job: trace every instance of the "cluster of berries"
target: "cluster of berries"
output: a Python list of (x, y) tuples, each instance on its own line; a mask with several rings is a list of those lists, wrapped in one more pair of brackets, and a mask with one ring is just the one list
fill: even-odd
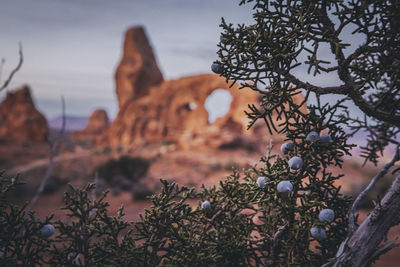
[[(331, 209), (324, 209), (319, 212), (319, 218), (320, 222), (324, 222), (331, 223), (335, 218), (335, 214), (333, 210)], [(326, 232), (324, 228), (320, 226), (315, 226), (310, 229), (311, 236), (315, 238), (316, 240), (320, 241), (326, 238)]]
[(325, 133), (320, 136), (317, 132), (313, 131), (312, 131), (306, 136), (306, 140), (310, 142), (316, 142), (318, 141), (322, 143), (331, 143), (332, 141), (332, 139), (330, 135)]
[[(328, 134), (323, 134), (320, 136), (316, 131), (311, 131), (306, 137), (306, 141), (311, 142), (331, 143), (333, 138)], [(319, 214), (319, 218), (320, 222), (326, 222), (330, 223), (335, 219), (335, 215), (333, 209), (322, 209)], [(315, 226), (310, 229), (311, 236), (315, 238), (316, 240), (320, 241), (326, 238), (326, 232), (324, 228), (319, 226)], [(303, 160), (299, 157), (295, 156), (290, 159), (288, 163), (290, 168), (295, 170), (300, 169), (303, 165)], [(282, 189), (284, 188), (290, 192), (293, 188), (292, 184), (288, 181), (281, 181), (278, 185), (277, 190), (280, 192), (284, 192)], [(294, 151), (294, 145), (288, 141), (281, 146), (281, 151), (283, 154), (287, 154), (291, 151)], [(260, 177), (259, 179), (265, 177)], [(256, 182), (260, 185), (261, 188), (260, 183)], [(280, 184), (286, 185), (284, 186)]]
[[(320, 136), (317, 132), (313, 131), (306, 136), (306, 140), (309, 142), (315, 142), (328, 143), (332, 142), (332, 137), (328, 134), (323, 134)], [(319, 218), (320, 222), (326, 222), (330, 223), (335, 219), (335, 215), (333, 209), (322, 209), (319, 214)], [(281, 180), (277, 185), (277, 190), (279, 193), (288, 194), (293, 191), (293, 184), (288, 180)], [(320, 241), (326, 238), (326, 232), (324, 228), (319, 226), (315, 226), (310, 229), (311, 236)], [(303, 159), (297, 156), (293, 156), (288, 162), (289, 167), (294, 170), (298, 170), (302, 168), (303, 164)], [(290, 142), (287, 142), (282, 145), (280, 149), (283, 154), (287, 154), (291, 151), (294, 151), (294, 144)], [(266, 183), (270, 180), (264, 176), (260, 176), (257, 180), (257, 184), (259, 188), (266, 188)], [(211, 210), (211, 203), (207, 200), (201, 203), (201, 208), (204, 210)]]
[[(284, 181), (280, 181), (277, 185), (277, 191), (281, 193), (287, 193), (285, 194), (292, 192), (293, 188), (293, 186), (291, 182), (287, 180), (282, 180)], [(290, 168), (294, 170), (296, 170), (301, 169), (303, 165), (303, 161), (300, 157), (296, 156), (291, 158), (288, 162)], [(289, 150), (294, 150), (294, 146), (292, 143), (288, 142), (281, 146), (281, 151), (285, 154), (287, 154)], [(268, 178), (263, 176), (257, 178), (257, 185), (261, 188), (265, 188)]]
[[(306, 141), (311, 142), (331, 143), (333, 138), (328, 134), (323, 134), (320, 136), (316, 131), (311, 131), (306, 137)], [(320, 222), (327, 222), (329, 223), (333, 221), (335, 217), (334, 211), (331, 209), (322, 209), (319, 214), (319, 218)], [(316, 240), (320, 241), (326, 238), (326, 232), (324, 228), (319, 226), (315, 226), (310, 229), (311, 236), (315, 238)], [(303, 165), (303, 160), (299, 157), (295, 156), (290, 159), (288, 163), (290, 168), (295, 170), (300, 169)], [(294, 145), (288, 141), (281, 146), (281, 151), (283, 154), (287, 154), (291, 151), (294, 151)], [(279, 188), (280, 183), (285, 183), (285, 184), (289, 183), (285, 188), (292, 190), (293, 186), (292, 186), (289, 181), (281, 181), (278, 185), (278, 190), (280, 193), (283, 187)]]
[[(321, 210), (318, 217), (320, 222), (325, 222), (330, 223), (335, 220), (335, 215), (333, 210), (331, 209), (325, 209)], [(320, 226), (315, 226), (310, 229), (311, 236), (317, 240), (320, 241), (324, 240), (326, 237), (326, 229)], [(282, 192), (288, 192), (292, 191), (293, 186), (290, 182), (289, 183), (285, 183), (281, 184), (281, 189), (278, 183), (278, 192), (280, 188)], [(210, 210), (211, 208), (211, 204), (209, 201), (205, 201), (201, 204), (201, 208), (204, 210)], [(265, 186), (265, 180), (263, 180), (267, 177), (259, 177), (257, 183)], [(287, 182), (289, 181), (281, 181), (283, 182)]]

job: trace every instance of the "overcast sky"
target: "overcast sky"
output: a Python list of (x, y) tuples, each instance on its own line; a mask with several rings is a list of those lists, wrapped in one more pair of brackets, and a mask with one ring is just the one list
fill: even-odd
[[(23, 42), (24, 64), (13, 80), (10, 89), (26, 84), (31, 86), (38, 108), (50, 119), (60, 115), (60, 95), (64, 95), (67, 103), (67, 113), (71, 115), (88, 116), (96, 108), (105, 108), (113, 118), (117, 111), (117, 103), (114, 88), (114, 72), (121, 56), (124, 31), (131, 26), (144, 25), (151, 42), (160, 68), (166, 80), (194, 74), (210, 73), (210, 65), (216, 58), (217, 45), (221, 30), (219, 26), (222, 17), (235, 24), (240, 23), (253, 24), (251, 5), (238, 6), (239, 1), (224, 0), (45, 0), (0, 0), (0, 57), (6, 59), (2, 74), (4, 78), (18, 62), (18, 42)], [(320, 77), (307, 77), (308, 81), (325, 86), (337, 84), (338, 80), (333, 74)], [(295, 74), (303, 79), (306, 72), (304, 68), (299, 68)], [(359, 44), (357, 37), (348, 36), (352, 44)]]
[(226, 0), (112, 0), (1, 0), (0, 17), (0, 57), (6, 59), (3, 71), (3, 78), (18, 62), (18, 41), (23, 43), (24, 63), (20, 72), (18, 72), (10, 87), (12, 89), (28, 83), (32, 88), (36, 102), (40, 110), (50, 119), (60, 114), (60, 94), (64, 95), (67, 102), (67, 113), (73, 115), (89, 115), (94, 108), (101, 107), (106, 108), (112, 118), (117, 110), (113, 76), (115, 69), (120, 59), (124, 32), (127, 28), (137, 25), (144, 25), (151, 41), (160, 68), (166, 80), (188, 75), (210, 72), (210, 65), (215, 58), (219, 37), (221, 16), (235, 23), (249, 22), (252, 18), (249, 7), (238, 7), (238, 1)]

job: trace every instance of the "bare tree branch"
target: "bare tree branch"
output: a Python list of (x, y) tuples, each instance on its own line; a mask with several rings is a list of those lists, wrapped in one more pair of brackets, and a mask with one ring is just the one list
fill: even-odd
[(373, 187), (389, 170), (400, 158), (400, 145), (397, 145), (393, 158), (370, 182), (366, 188), (358, 195), (351, 208), (349, 214), (349, 229), (347, 237), (341, 244), (335, 257), (331, 259), (321, 267), (340, 266), (368, 266), (380, 256), (395, 247), (400, 246), (397, 243), (391, 242), (379, 247), (379, 245), (386, 236), (390, 228), (400, 222), (400, 175), (396, 178), (391, 187), (382, 200), (374, 209), (364, 221), (356, 230), (354, 214), (360, 202), (368, 193)]
[(393, 183), (391, 187), (382, 200), (373, 210), (358, 228), (353, 235), (347, 238), (341, 246), (336, 256), (323, 266), (369, 266), (371, 262), (381, 255), (397, 245), (392, 242), (381, 247), (378, 246), (383, 240), (392, 226), (399, 224), (400, 220), (400, 176), (398, 176)]
[(11, 81), (16, 72), (18, 72), (22, 65), (23, 61), (23, 54), (22, 45), (23, 44), (19, 43), (19, 62), (17, 66), (12, 71), (7, 79), (6, 79), (4, 83), (0, 88), (0, 92), (7, 88), (7, 87)]
[(375, 185), (388, 171), (400, 158), (399, 144), (396, 147), (395, 153), (391, 161), (387, 164), (384, 167), (370, 182), (366, 188), (360, 193), (354, 202), (349, 212), (349, 229), (348, 236), (350, 237), (354, 232), (356, 228), (355, 223), (355, 218), (354, 214), (359, 204), (362, 200), (370, 191)]
[(62, 126), (61, 130), (58, 134), (53, 141), (51, 141), (48, 136), (48, 143), (50, 147), (49, 164), (44, 177), (43, 178), (34, 196), (25, 211), (24, 216), (25, 217), (27, 217), (29, 213), (33, 208), (36, 204), (40, 195), (43, 191), (53, 171), (54, 167), (54, 160), (55, 156), (59, 153), (58, 147), (64, 135), (66, 123), (65, 105), (65, 101), (63, 96), (61, 96), (62, 104)]

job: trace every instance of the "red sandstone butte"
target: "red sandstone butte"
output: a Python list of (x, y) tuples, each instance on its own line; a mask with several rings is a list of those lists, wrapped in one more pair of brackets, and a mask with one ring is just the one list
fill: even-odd
[(88, 141), (92, 141), (96, 138), (102, 134), (108, 129), (109, 125), (109, 119), (107, 114), (105, 110), (101, 109), (96, 109), (91, 115), (88, 121), (87, 125), (85, 129), (79, 131), (75, 131), (72, 136), (73, 139), (77, 140)]
[(29, 86), (23, 86), (23, 87), (13, 92), (9, 92), (4, 100), (0, 105), (0, 138), (7, 140), (27, 141), (46, 142), (49, 131), (46, 119), (36, 108), (33, 102)]

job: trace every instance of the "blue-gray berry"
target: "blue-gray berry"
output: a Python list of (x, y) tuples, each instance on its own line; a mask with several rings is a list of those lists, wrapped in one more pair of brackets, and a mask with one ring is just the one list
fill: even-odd
[(319, 134), (317, 132), (313, 131), (311, 131), (311, 133), (310, 131), (306, 137), (306, 140), (310, 142), (314, 142), (319, 140), (320, 138)]
[(315, 238), (316, 240), (320, 241), (326, 238), (326, 232), (324, 228), (317, 226), (310, 228), (310, 230), (311, 236)]
[(268, 178), (263, 176), (259, 177), (258, 176), (257, 183), (260, 188), (265, 188), (266, 184), (266, 183), (268, 180)]
[(335, 214), (333, 210), (331, 209), (324, 209), (320, 211), (319, 216), (319, 220), (322, 222), (328, 222), (328, 223), (332, 222), (335, 218)]
[(211, 65), (211, 69), (214, 73), (218, 74), (221, 74), (223, 71), (223, 67), (218, 63), (214, 63)]
[(44, 225), (40, 230), (40, 233), (42, 237), (46, 238), (49, 237), (54, 234), (55, 229), (53, 225), (47, 224), (48, 225)]
[(293, 143), (289, 142), (285, 142), (287, 143), (282, 144), (280, 149), (283, 154), (287, 154), (289, 151), (293, 151), (294, 150), (294, 146)]
[(320, 137), (320, 142), (323, 143), (331, 143), (332, 141), (332, 139), (330, 135), (328, 134), (322, 134)]
[(201, 204), (201, 208), (205, 210), (207, 210), (211, 209), (211, 205), (209, 201), (205, 201)]
[(291, 182), (287, 180), (286, 180), (279, 182), (277, 186), (277, 191), (283, 193), (289, 193), (293, 190), (293, 186)]
[(295, 170), (297, 170), (301, 168), (302, 168), (303, 164), (303, 160), (300, 157), (296, 156), (294, 157), (293, 157), (288, 161), (289, 167)]

